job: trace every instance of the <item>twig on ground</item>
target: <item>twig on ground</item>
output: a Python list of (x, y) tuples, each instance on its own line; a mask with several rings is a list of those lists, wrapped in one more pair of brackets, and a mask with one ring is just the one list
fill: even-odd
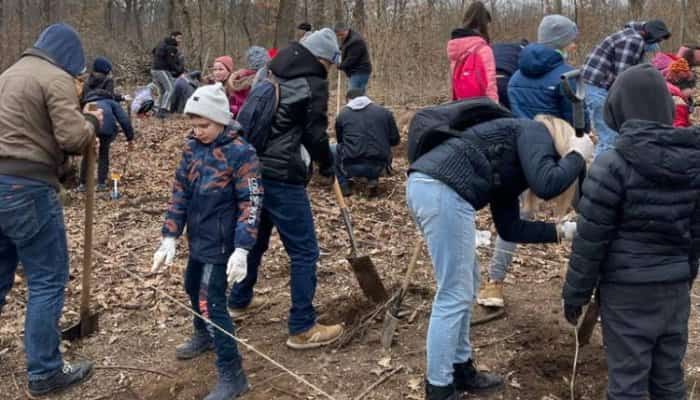
[(98, 370), (126, 370), (144, 372), (148, 372), (154, 374), (160, 375), (166, 377), (170, 379), (174, 379), (175, 377), (168, 373), (151, 369), (135, 367), (125, 366), (96, 366), (95, 369)]
[(354, 400), (361, 400), (377, 387), (402, 370), (403, 370), (404, 366), (400, 365), (388, 373), (381, 377), (361, 393), (354, 398)]
[(384, 303), (379, 305), (371, 312), (362, 317), (358, 323), (344, 334), (338, 342), (335, 349), (341, 349), (351, 342), (357, 335), (365, 331), (375, 318), (385, 311), (394, 300), (399, 293), (395, 293)]
[(296, 393), (290, 391), (276, 386), (275, 385), (271, 385), (271, 388), (279, 392), (293, 397), (297, 399), (304, 400), (306, 399)]

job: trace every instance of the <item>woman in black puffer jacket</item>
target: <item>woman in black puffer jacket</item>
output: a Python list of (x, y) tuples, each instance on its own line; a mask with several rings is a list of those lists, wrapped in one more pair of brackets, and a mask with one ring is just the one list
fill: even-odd
[[(478, 372), (474, 367), (469, 339), (470, 310), (477, 292), (479, 277), (475, 251), (475, 212), (489, 204), (498, 233), (504, 240), (522, 243), (554, 243), (565, 233), (554, 224), (520, 220), (518, 196), (529, 187), (539, 198), (548, 200), (562, 193), (585, 172), (585, 160), (593, 153), (593, 144), (588, 137), (573, 138), (571, 151), (563, 157), (559, 156), (547, 128), (541, 123), (529, 120), (509, 118), (497, 118), (471, 127), (444, 141), (416, 159), (410, 167), (407, 189), (408, 206), (427, 243), (435, 271), (437, 288), (428, 331), (426, 400), (458, 400), (458, 392), (478, 393), (499, 388), (503, 381), (499, 376)], [(484, 102), (485, 107), (499, 107), (485, 98), (436, 107), (451, 110), (444, 114), (472, 117), (473, 113), (464, 111), (476, 102)], [(419, 129), (419, 124), (414, 121), (411, 128)], [(449, 125), (457, 125), (460, 121), (449, 121)]]

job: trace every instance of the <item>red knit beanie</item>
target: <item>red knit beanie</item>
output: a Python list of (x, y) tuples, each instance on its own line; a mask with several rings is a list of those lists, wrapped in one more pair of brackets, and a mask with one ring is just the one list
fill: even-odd
[(234, 64), (233, 59), (229, 56), (220, 56), (214, 60), (214, 64), (218, 62), (224, 65), (229, 72), (232, 72), (234, 68)]

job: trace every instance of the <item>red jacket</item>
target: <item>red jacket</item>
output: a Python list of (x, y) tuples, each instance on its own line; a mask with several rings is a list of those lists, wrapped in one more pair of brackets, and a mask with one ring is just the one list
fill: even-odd
[[(487, 74), (487, 84), (486, 95), (494, 101), (499, 102), (496, 74), (496, 68), (494, 55), (492, 50), (488, 43), (480, 36), (464, 36), (454, 38), (447, 43), (447, 53), (450, 64), (451, 77), (453, 77), (456, 64), (465, 53), (474, 49), (480, 46), (477, 52), (483, 63)], [(454, 31), (453, 37), (456, 35)]]
[(673, 123), (673, 126), (678, 128), (691, 126), (690, 119), (690, 110), (689, 105), (687, 99), (683, 95), (681, 90), (676, 86), (672, 84), (667, 82), (667, 86), (672, 96), (675, 106), (675, 115)]

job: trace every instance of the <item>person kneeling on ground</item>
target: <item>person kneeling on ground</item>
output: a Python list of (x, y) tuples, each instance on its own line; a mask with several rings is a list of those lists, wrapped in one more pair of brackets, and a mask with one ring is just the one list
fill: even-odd
[(579, 205), (578, 232), (573, 241), (572, 251), (563, 291), (565, 318), (573, 325), (577, 325), (583, 306), (589, 302), (597, 284), (604, 345), (607, 354), (608, 377), (607, 399), (685, 399), (686, 393), (682, 363), (687, 345), (691, 286), (697, 274), (700, 248), (700, 160), (700, 128), (673, 128), (674, 104), (661, 74), (647, 63), (624, 71), (611, 87), (605, 106), (605, 123), (619, 133), (614, 149), (596, 158), (583, 185)]
[[(585, 171), (585, 160), (591, 156), (594, 146), (588, 135), (572, 138), (568, 154), (560, 156), (545, 125), (535, 121), (501, 117), (453, 132), (443, 141), (422, 154), (417, 152), (410, 166), (406, 194), (409, 209), (427, 244), (435, 273), (437, 286), (427, 334), (427, 365), (426, 400), (458, 400), (460, 392), (483, 393), (503, 387), (503, 378), (478, 371), (474, 364), (469, 335), (472, 305), (478, 289), (479, 275), (476, 253), (476, 211), (489, 205), (499, 235), (509, 241), (524, 243), (554, 243), (574, 235), (570, 225), (520, 220), (519, 214), (519, 195), (529, 187), (541, 199), (551, 199), (568, 189)], [(461, 124), (464, 114), (470, 115), (469, 106), (480, 102), (503, 117), (505, 110), (486, 99), (474, 99), (432, 108), (431, 115), (440, 114), (440, 107), (451, 115), (444, 125), (412, 123), (410, 137), (416, 137), (421, 126), (431, 126), (424, 135), (438, 135), (449, 127)]]
[(226, 286), (245, 279), (247, 268), (247, 254), (256, 242), (262, 204), (263, 189), (260, 180), (259, 164), (254, 148), (239, 135), (239, 125), (232, 120), (226, 95), (220, 83), (199, 88), (186, 104), (185, 113), (190, 116), (193, 130), (185, 145), (181, 162), (176, 172), (173, 190), (162, 232), (162, 243), (154, 255), (152, 272), (159, 272), (174, 261), (177, 239), (188, 226), (189, 259), (185, 275), (185, 289), (191, 300), (192, 310), (209, 318), (213, 324), (208, 324), (198, 317), (193, 318), (194, 334), (190, 340), (176, 349), (176, 357), (183, 360), (193, 358), (215, 348), (219, 379), (217, 386), (204, 400), (226, 400), (237, 397), (249, 388), (236, 343), (230, 335), (234, 334), (233, 322), (226, 308)]
[(347, 92), (348, 103), (336, 118), (335, 125), (337, 144), (330, 147), (334, 157), (335, 172), (344, 196), (350, 196), (352, 192), (349, 179), (355, 177), (363, 177), (368, 179), (369, 192), (372, 197), (378, 195), (378, 179), (382, 172), (391, 166), (391, 147), (398, 145), (400, 141), (398, 129), (393, 114), (387, 109), (375, 103), (368, 97), (364, 95), (361, 89), (352, 89)]

